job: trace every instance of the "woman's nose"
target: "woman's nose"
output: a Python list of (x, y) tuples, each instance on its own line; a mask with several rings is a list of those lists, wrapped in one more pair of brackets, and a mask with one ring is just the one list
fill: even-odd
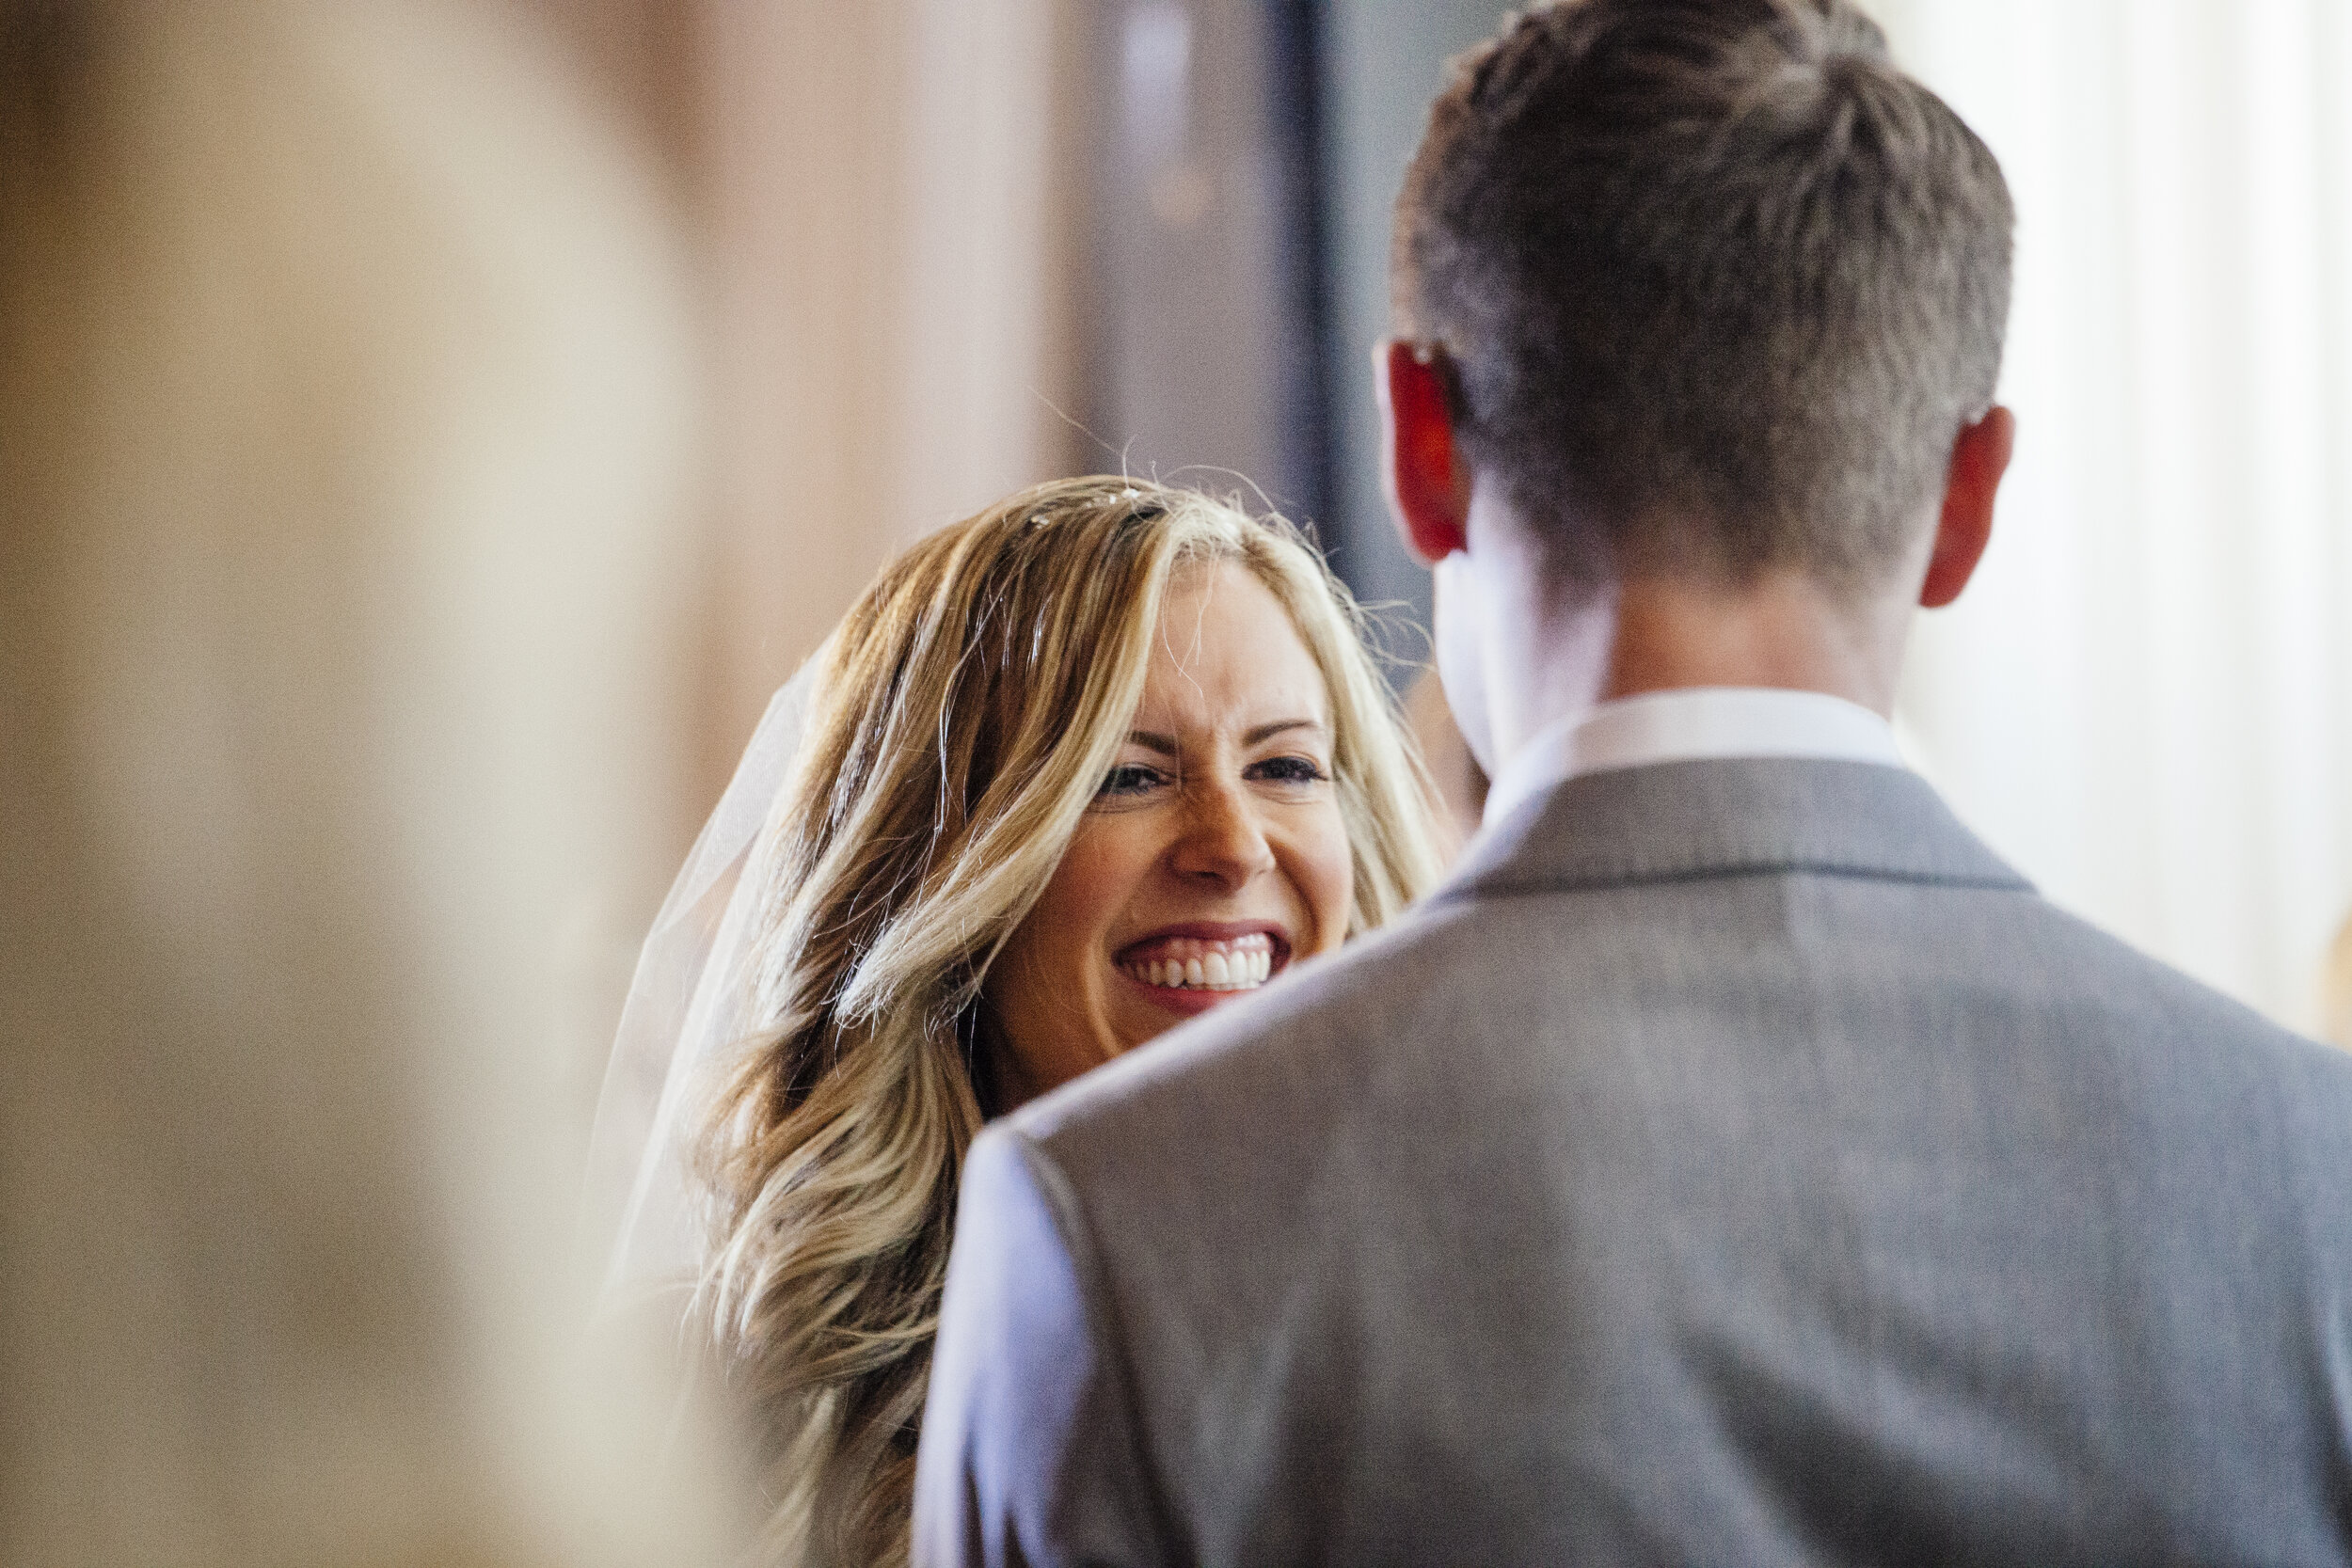
[(1184, 829), (1173, 853), (1173, 866), (1183, 876), (1214, 880), (1232, 889), (1275, 865), (1274, 854), (1253, 804), (1242, 790), (1231, 784), (1186, 784)]

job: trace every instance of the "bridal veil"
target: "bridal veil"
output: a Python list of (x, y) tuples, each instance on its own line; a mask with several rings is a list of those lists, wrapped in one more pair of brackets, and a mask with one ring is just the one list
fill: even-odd
[(812, 658), (774, 694), (723, 795), (701, 832), (646, 937), (624, 1006), (592, 1133), (583, 1239), (591, 1249), (602, 1247), (599, 1306), (610, 1311), (670, 1291), (691, 1289), (700, 1270), (700, 1227), (688, 1180), (694, 1138), (695, 1088), (744, 1031), (741, 1003), (757, 904), (757, 879), (743, 875), (792, 771), (820, 660)]

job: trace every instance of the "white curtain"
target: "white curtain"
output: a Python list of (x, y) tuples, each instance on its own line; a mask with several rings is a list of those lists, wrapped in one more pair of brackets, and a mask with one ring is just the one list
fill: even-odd
[(2339, 0), (1875, 0), (1899, 55), (1980, 132), (2003, 162), (2018, 203), (2017, 289), (2003, 396), (2020, 416), (2020, 444), (1982, 575), (1956, 609), (1923, 619), (1900, 715), (1917, 760), (1979, 831), (2061, 904), (2294, 1026), (2312, 1027), (2321, 954), (2352, 902), (2352, 117), (2340, 87), (2352, 74), (2352, 8)]

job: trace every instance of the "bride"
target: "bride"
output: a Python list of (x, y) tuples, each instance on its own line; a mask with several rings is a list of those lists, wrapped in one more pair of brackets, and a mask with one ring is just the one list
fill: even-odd
[[(1366, 654), (1353, 600), (1292, 530), (1199, 495), (1125, 479), (1094, 478), (1039, 485), (925, 539), (886, 569), (776, 704), (647, 946), (613, 1069), (623, 1078), (635, 1038), (675, 1048), (615, 1259), (624, 1287), (685, 1263), (695, 1278), (689, 1321), (760, 1430), (768, 1559), (791, 1565), (904, 1562), (916, 1439), (963, 1152), (984, 1120), (1395, 916), (1436, 875), (1423, 784), (1388, 689)], [(762, 822), (714, 937), (705, 937), (728, 819)], [(708, 955), (686, 982), (673, 954), (677, 933)]]

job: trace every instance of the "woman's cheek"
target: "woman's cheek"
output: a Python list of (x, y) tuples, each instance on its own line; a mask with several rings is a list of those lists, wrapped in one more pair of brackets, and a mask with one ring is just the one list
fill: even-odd
[(1346, 938), (1353, 910), (1353, 856), (1343, 819), (1333, 804), (1316, 836), (1312, 886), (1305, 891), (1316, 921), (1316, 951), (1335, 951)]
[(1104, 940), (1122, 911), (1132, 902), (1142, 880), (1131, 813), (1086, 817), (1067, 850), (1055, 879), (1057, 913), (1064, 934), (1081, 949), (1071, 956), (1082, 963)]

